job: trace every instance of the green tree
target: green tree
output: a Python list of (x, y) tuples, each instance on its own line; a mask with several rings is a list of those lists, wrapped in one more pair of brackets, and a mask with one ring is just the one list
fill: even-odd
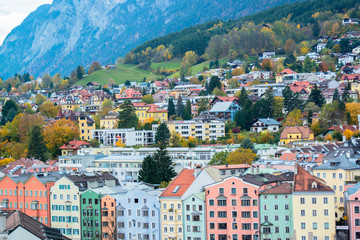
[(339, 93), (337, 88), (336, 87), (333, 95), (333, 102), (336, 101), (340, 102), (340, 98)]
[(321, 91), (317, 86), (317, 84), (314, 85), (316, 86), (312, 89), (308, 99), (308, 102), (313, 102), (318, 106), (321, 108), (325, 103), (326, 101)]
[(160, 145), (160, 146), (156, 152), (154, 153), (153, 158), (157, 163), (160, 181), (161, 182), (165, 181), (166, 182), (170, 181), (172, 178), (176, 176), (172, 159), (169, 155), (167, 150), (165, 146), (164, 145)]
[(241, 146), (240, 147), (244, 149), (249, 149), (253, 152), (255, 153), (254, 146), (254, 145), (249, 138), (245, 138), (241, 143)]
[(154, 160), (152, 156), (149, 155), (145, 157), (142, 163), (142, 167), (139, 172), (139, 178), (138, 176), (139, 181), (151, 184), (159, 184), (160, 182), (160, 180), (158, 168), (158, 162)]
[(227, 160), (226, 160), (229, 154), (227, 151), (221, 151), (223, 152), (218, 152), (214, 154), (212, 158), (208, 164), (211, 165), (225, 165), (227, 162)]
[(30, 158), (34, 158), (38, 159), (42, 161), (46, 161), (46, 157), (47, 149), (41, 129), (39, 126), (34, 126), (30, 131), (29, 135), (28, 146), (28, 157)]
[(176, 113), (176, 111), (174, 103), (172, 98), (170, 98), (168, 102), (168, 115), (169, 117), (175, 115)]
[(245, 88), (246, 87), (242, 87), (241, 92), (240, 90), (240, 95), (238, 97), (239, 101), (239, 105), (242, 107), (243, 107), (248, 99), (249, 99), (248, 94)]
[(242, 109), (235, 114), (235, 121), (238, 127), (239, 126), (240, 126), (242, 130), (250, 130), (251, 125), (254, 119), (253, 114), (253, 107), (252, 102), (248, 99)]
[(167, 146), (169, 144), (170, 134), (169, 128), (168, 128), (166, 123), (161, 123), (158, 127), (155, 134), (155, 143), (161, 145)]
[(81, 65), (77, 67), (76, 70), (76, 77), (78, 80), (82, 79), (85, 74), (85, 70), (84, 69)]
[(35, 104), (40, 105), (44, 102), (46, 101), (46, 97), (44, 96), (40, 93), (38, 93), (35, 97)]
[(220, 80), (218, 76), (212, 76), (210, 80), (209, 87), (209, 93), (212, 93), (215, 88), (221, 89), (222, 87), (221, 81)]
[(191, 111), (192, 113), (191, 108), (191, 104), (190, 100), (187, 100), (186, 104), (185, 105), (185, 109), (183, 119), (186, 120), (190, 120), (192, 118)]
[(2, 116), (1, 120), (0, 125), (4, 125), (9, 121), (11, 122), (13, 119), (20, 111), (21, 110), (19, 105), (12, 99), (11, 99), (7, 101), (6, 101), (1, 111), (2, 115)]
[(300, 94), (298, 93), (293, 93), (289, 86), (287, 86), (282, 92), (282, 93), (284, 100), (284, 108), (286, 112), (290, 112), (294, 109), (296, 108), (303, 109), (304, 102), (300, 99)]
[(342, 141), (342, 136), (343, 136), (341, 132), (338, 130), (336, 130), (331, 133), (333, 134), (331, 134), (333, 139), (335, 140)]
[(313, 113), (311, 109), (308, 113), (307, 121), (309, 126), (312, 124), (312, 117)]
[(120, 106), (119, 117), (118, 124), (118, 128), (136, 128), (138, 127), (138, 123), (139, 121), (137, 116), (135, 112), (135, 107), (134, 109), (133, 105), (130, 100), (125, 100), (123, 104), (121, 105)]
[(313, 36), (316, 38), (319, 36), (321, 29), (320, 25), (318, 21), (315, 21), (313, 25), (312, 24), (312, 28)]
[(309, 56), (306, 56), (303, 63), (303, 72), (308, 73), (316, 71), (316, 64), (314, 60), (313, 62)]
[(201, 98), (198, 103), (198, 114), (199, 114), (204, 111), (207, 111), (208, 107), (208, 100), (205, 98)]
[(150, 95), (146, 95), (142, 97), (142, 102), (149, 104), (153, 104), (155, 101), (152, 95), (148, 94)]
[(218, 88), (217, 87), (212, 91), (212, 95), (217, 96), (227, 96), (227, 94)]
[(183, 60), (180, 67), (180, 75), (181, 77), (190, 76), (191, 74), (191, 67), (195, 64), (197, 60), (197, 56), (195, 52), (193, 51), (187, 51), (184, 56)]
[(180, 95), (177, 100), (176, 111), (176, 115), (182, 118), (183, 118), (183, 115), (185, 111), (184, 105), (183, 104), (181, 95)]

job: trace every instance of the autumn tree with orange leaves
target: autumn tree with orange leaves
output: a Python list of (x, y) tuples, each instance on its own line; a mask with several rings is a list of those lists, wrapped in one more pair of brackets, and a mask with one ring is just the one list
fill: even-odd
[(45, 128), (44, 135), (45, 142), (48, 149), (54, 158), (60, 155), (61, 151), (59, 148), (64, 144), (70, 141), (75, 140), (79, 138), (79, 130), (76, 124), (70, 120), (62, 119), (54, 122), (50, 124)]

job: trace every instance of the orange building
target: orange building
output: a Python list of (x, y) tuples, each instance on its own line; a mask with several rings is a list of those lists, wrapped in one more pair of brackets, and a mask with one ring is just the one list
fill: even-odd
[(101, 199), (101, 203), (102, 219), (101, 218), (102, 226), (102, 239), (116, 239), (117, 237), (116, 216), (116, 200), (110, 196), (106, 195)]
[(55, 181), (60, 178), (59, 174), (53, 173), (50, 175), (44, 174), (36, 176), (31, 174), (24, 174), (17, 176), (6, 175), (0, 179), (0, 198), (1, 206), (6, 210), (19, 210), (50, 227), (50, 208), (49, 210), (50, 203), (49, 194), (51, 186), (53, 186)]

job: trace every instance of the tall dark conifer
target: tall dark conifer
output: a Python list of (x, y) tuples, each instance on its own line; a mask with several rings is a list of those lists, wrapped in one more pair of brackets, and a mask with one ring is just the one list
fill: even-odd
[(42, 133), (41, 128), (38, 126), (34, 126), (31, 130), (29, 134), (28, 147), (28, 157), (38, 159), (42, 161), (46, 161), (46, 155), (47, 149)]

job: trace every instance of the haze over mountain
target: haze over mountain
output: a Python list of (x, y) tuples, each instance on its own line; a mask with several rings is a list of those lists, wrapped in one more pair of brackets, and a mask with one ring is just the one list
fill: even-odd
[(286, 3), (295, 2), (296, 0), (191, 0), (54, 0), (53, 4), (43, 5), (31, 14), (7, 36), (0, 48), (0, 75), (5, 79), (16, 73), (22, 73), (26, 71), (36, 76), (40, 76), (45, 73), (53, 74), (59, 72), (63, 75), (67, 75), (79, 65), (83, 65), (86, 69), (94, 61), (98, 61), (102, 64), (115, 62), (117, 58), (124, 55), (130, 50), (145, 41), (201, 23), (216, 19), (234, 19)]

